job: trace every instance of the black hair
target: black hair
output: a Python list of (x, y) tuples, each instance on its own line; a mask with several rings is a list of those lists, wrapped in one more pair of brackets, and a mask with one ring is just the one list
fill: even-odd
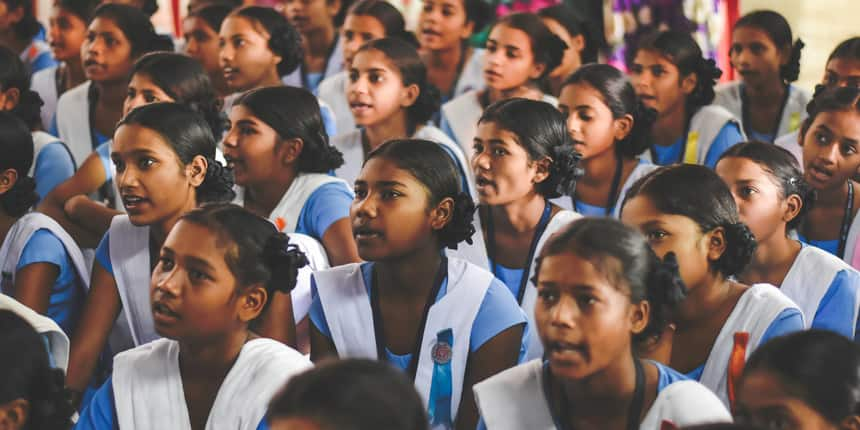
[[(424, 410), (423, 403), (412, 382), (401, 372), (384, 362), (360, 359), (348, 359), (327, 362), (291, 378), (283, 389), (270, 402), (267, 414), (268, 423), (281, 418), (299, 417), (312, 420), (321, 430), (373, 430), (387, 428), (405, 430), (427, 430), (429, 421)], [(338, 386), (338, 390), (332, 390), (332, 386)]]
[(297, 172), (326, 173), (343, 165), (343, 156), (335, 147), (330, 145), (321, 115), (318, 99), (307, 90), (300, 87), (280, 86), (260, 88), (246, 93), (234, 101), (234, 106), (243, 106), (249, 109), (253, 115), (275, 130), (281, 139), (302, 139), (303, 148), (296, 162)]
[(18, 90), (19, 93), (18, 104), (10, 111), (27, 124), (31, 131), (41, 128), (41, 124), (40, 110), (43, 102), (39, 94), (31, 90), (31, 77), (29, 69), (20, 59), (18, 55), (5, 47), (0, 46), (0, 91), (6, 91), (13, 88)]
[(829, 331), (813, 329), (794, 333), (776, 338), (757, 348), (747, 362), (740, 383), (743, 384), (747, 376), (758, 371), (766, 372), (780, 380), (787, 395), (801, 400), (832, 424), (837, 425), (847, 418), (860, 415), (860, 347), (849, 339)]
[(105, 18), (114, 22), (128, 40), (131, 46), (131, 55), (133, 59), (150, 52), (161, 51), (174, 51), (173, 43), (169, 36), (157, 34), (148, 16), (139, 9), (127, 5), (106, 3), (97, 7), (93, 14), (93, 20), (97, 18)]
[(60, 8), (74, 14), (86, 24), (87, 24), (92, 20), (94, 11), (99, 4), (99, 0), (55, 0), (55, 5)]
[(565, 42), (549, 30), (549, 29), (537, 15), (532, 13), (513, 13), (500, 19), (494, 26), (502, 25), (522, 31), (529, 36), (531, 48), (535, 64), (543, 64), (545, 69), (537, 81), (542, 81), (557, 67), (561, 64), (564, 55), (564, 51), (568, 48)]
[(791, 231), (801, 225), (814, 204), (815, 198), (815, 191), (805, 180), (796, 158), (788, 151), (776, 145), (759, 142), (747, 142), (733, 146), (721, 155), (720, 160), (731, 157), (746, 158), (756, 163), (767, 172), (773, 182), (779, 187), (781, 195), (783, 199), (795, 194), (801, 199), (802, 203), (799, 213), (787, 223), (786, 230)]
[(215, 90), (208, 75), (199, 62), (185, 55), (169, 52), (149, 53), (137, 60), (132, 68), (131, 75), (142, 74), (146, 76), (177, 103), (186, 105), (203, 116), (216, 139), (220, 138), (228, 122), (222, 111), (222, 103)]
[(462, 0), (466, 18), (466, 23), (473, 22), (473, 34), (481, 32), (492, 20), (495, 16), (495, 12), (490, 2), (483, 0)]
[(793, 42), (792, 30), (787, 20), (780, 14), (771, 10), (760, 10), (749, 13), (740, 18), (735, 24), (735, 29), (743, 27), (752, 27), (763, 31), (767, 34), (778, 50), (790, 49), (790, 54), (787, 62), (780, 69), (780, 76), (784, 81), (789, 83), (797, 80), (800, 72), (800, 67), (801, 51), (805, 45), (803, 41), (799, 39)]
[(269, 34), (268, 47), (275, 54), (281, 57), (281, 61), (277, 65), (277, 70), (280, 76), (288, 75), (297, 69), (303, 60), (303, 52), (301, 36), (294, 26), (281, 14), (269, 7), (255, 6), (247, 6), (232, 12), (230, 16), (239, 16), (257, 22)]
[(0, 396), (0, 404), (8, 403), (17, 399), (26, 400), (29, 404), (29, 412), (24, 429), (67, 429), (71, 427), (71, 417), (74, 411), (65, 387), (64, 371), (51, 367), (48, 352), (41, 336), (26, 320), (9, 310), (0, 310), (0, 347), (4, 352), (0, 357)]
[(0, 197), (0, 206), (7, 215), (13, 217), (19, 217), (25, 214), (39, 199), (38, 195), (35, 190), (36, 186), (34, 179), (27, 175), (34, 161), (34, 145), (31, 132), (24, 122), (11, 112), (0, 111), (0, 155), (0, 172), (10, 169), (16, 170), (17, 176), (17, 181), (7, 192)]
[(852, 38), (842, 41), (831, 53), (828, 58), (827, 62), (836, 59), (850, 59), (860, 61), (860, 37), (852, 37)]
[(136, 108), (127, 114), (118, 124), (117, 128), (126, 125), (138, 125), (155, 131), (166, 141), (175, 152), (182, 163), (187, 165), (198, 155), (206, 158), (207, 170), (203, 182), (196, 188), (196, 199), (198, 204), (209, 202), (230, 201), (236, 196), (233, 190), (234, 182), (232, 173), (215, 158), (216, 142), (209, 125), (201, 115), (187, 106), (175, 103), (153, 103)]
[(427, 79), (427, 69), (414, 46), (398, 38), (386, 37), (370, 41), (361, 46), (356, 53), (374, 50), (381, 52), (399, 72), (404, 86), (415, 85), (419, 88), (419, 93), (414, 103), (406, 108), (409, 125), (409, 130), (413, 130), (418, 126), (427, 122), (437, 113), (440, 107), (441, 99), (439, 91)]
[(647, 240), (641, 233), (613, 218), (584, 218), (573, 222), (551, 237), (542, 249), (536, 265), (535, 285), (538, 283), (541, 263), (546, 257), (571, 252), (591, 262), (611, 283), (628, 288), (632, 304), (647, 300), (651, 307), (648, 324), (644, 330), (634, 336), (634, 341), (638, 343), (659, 338), (664, 329), (672, 322), (673, 316), (681, 302), (685, 299), (687, 290), (681, 278), (674, 253), (669, 252), (662, 261), (650, 247)]
[(640, 42), (637, 51), (647, 50), (655, 52), (666, 58), (678, 68), (680, 80), (692, 74), (696, 76), (696, 86), (686, 98), (687, 114), (691, 115), (701, 107), (712, 103), (715, 96), (714, 86), (722, 73), (713, 60), (704, 58), (701, 49), (698, 44), (689, 33), (676, 31), (663, 31), (647, 37)]
[(860, 113), (860, 88), (846, 87), (828, 88), (822, 85), (818, 85), (812, 99), (807, 105), (806, 110), (808, 114), (807, 118), (802, 123), (800, 132), (801, 140), (805, 137), (818, 114), (825, 112), (848, 111), (852, 111), (856, 113)]
[(415, 45), (417, 41), (414, 34), (406, 30), (405, 21), (403, 16), (400, 11), (389, 2), (385, 0), (360, 0), (352, 5), (348, 10), (346, 15), (361, 16), (369, 16), (374, 18), (383, 26), (385, 37), (396, 37)]
[(722, 226), (724, 230), (725, 249), (721, 256), (711, 264), (711, 269), (727, 278), (741, 273), (750, 262), (757, 246), (755, 239), (748, 227), (740, 221), (736, 204), (728, 187), (711, 169), (700, 165), (684, 164), (662, 167), (635, 182), (626, 195), (625, 204), (635, 197), (644, 196), (648, 198), (657, 210), (665, 214), (685, 216), (695, 222), (704, 234)]
[(566, 119), (554, 106), (544, 102), (521, 98), (513, 98), (496, 102), (485, 109), (478, 123), (493, 123), (517, 136), (517, 143), (525, 149), (531, 161), (539, 161), (549, 157), (551, 163), (548, 176), (543, 182), (536, 184), (536, 191), (547, 198), (573, 195), (577, 180), (584, 173), (579, 166), (581, 155), (574, 150), (572, 140), (566, 126)]
[(440, 245), (455, 250), (459, 243), (465, 241), (471, 244), (471, 237), (476, 232), (473, 221), (476, 206), (466, 190), (462, 189), (463, 180), (456, 164), (441, 145), (432, 141), (417, 139), (400, 139), (388, 141), (368, 154), (364, 164), (374, 158), (384, 158), (394, 163), (400, 168), (407, 171), (427, 188), (428, 196), (428, 206), (435, 206), (446, 198), (451, 198), (455, 201), (451, 219), (438, 233)]
[(539, 10), (538, 15), (543, 18), (552, 19), (562, 26), (568, 33), (572, 37), (582, 35), (584, 39), (584, 45), (580, 55), (583, 64), (597, 62), (599, 49), (596, 35), (596, 31), (588, 20), (577, 11), (565, 3), (555, 5)]
[(657, 111), (644, 105), (637, 95), (628, 77), (616, 68), (605, 64), (588, 64), (583, 66), (575, 72), (564, 82), (562, 89), (568, 85), (584, 83), (599, 92), (603, 101), (616, 119), (629, 115), (633, 116), (633, 127), (627, 135), (615, 144), (616, 153), (626, 158), (635, 158), (651, 146), (650, 131), (657, 117)]
[(179, 219), (205, 227), (221, 238), (227, 239), (232, 245), (225, 254), (225, 261), (240, 288), (255, 284), (263, 284), (269, 296), (266, 306), (271, 303), (274, 292), (289, 293), (295, 288), (299, 269), (309, 264), (305, 254), (300, 251), (296, 245), (289, 243), (289, 236), (277, 230), (271, 222), (237, 205), (229, 203), (210, 203), (187, 213)]
[(159, 7), (157, 0), (143, 0), (140, 10), (145, 14), (150, 17), (151, 17), (158, 11)]
[(18, 8), (22, 8), (23, 12), (21, 20), (13, 25), (13, 30), (17, 38), (23, 41), (30, 41), (40, 33), (41, 27), (34, 13), (33, 4), (30, 0), (2, 0), (6, 5), (10, 13)]
[(223, 21), (231, 12), (234, 8), (232, 6), (222, 3), (214, 3), (212, 4), (208, 4), (193, 10), (188, 13), (187, 17), (196, 17), (201, 19), (217, 34)]

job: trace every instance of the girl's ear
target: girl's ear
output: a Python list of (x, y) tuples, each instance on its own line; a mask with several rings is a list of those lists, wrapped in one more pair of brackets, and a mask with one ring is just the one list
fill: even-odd
[(14, 187), (18, 179), (18, 172), (14, 169), (10, 168), (0, 172), (0, 195), (6, 194), (10, 189)]
[(0, 93), (0, 108), (4, 111), (10, 111), (15, 108), (18, 104), (20, 99), (20, 90), (17, 88), (10, 88)]
[(303, 140), (299, 138), (292, 138), (290, 139), (282, 140), (276, 150), (281, 161), (282, 165), (286, 166), (295, 163), (300, 156), (302, 152), (304, 144)]
[(542, 159), (534, 162), (536, 168), (535, 175), (532, 180), (532, 184), (537, 184), (541, 183), (547, 179), (550, 173), (550, 168), (553, 161), (550, 157), (546, 157)]
[(690, 95), (695, 89), (697, 85), (698, 81), (698, 76), (694, 73), (689, 73), (688, 75), (682, 78), (680, 86), (682, 91), (685, 95)]
[(413, 105), (416, 101), (420, 94), (420, 87), (416, 84), (410, 84), (412, 85), (405, 86), (401, 92), (401, 101), (400, 106), (405, 109)]
[(580, 34), (571, 38), (571, 45), (570, 49), (572, 49), (579, 54), (581, 54), (581, 52), (585, 47), (585, 39), (584, 35)]
[(268, 292), (262, 284), (254, 284), (241, 293), (238, 302), (238, 316), (240, 321), (248, 323), (254, 320), (261, 315), (268, 300)]
[(796, 194), (792, 194), (786, 198), (783, 202), (783, 211), (782, 220), (787, 223), (797, 217), (800, 212), (802, 208), (803, 204), (801, 197)]
[(643, 300), (638, 303), (631, 304), (630, 320), (632, 333), (637, 334), (641, 333), (647, 328), (650, 318), (650, 304), (647, 300)]
[(532, 67), (532, 71), (529, 76), (531, 80), (535, 80), (540, 78), (543, 74), (546, 69), (546, 64), (540, 63), (534, 63)]
[(634, 119), (632, 115), (627, 114), (622, 117), (614, 120), (614, 138), (617, 142), (627, 137), (630, 133), (633, 127), (634, 123)]
[(342, 5), (341, 0), (326, 0), (326, 5), (327, 11), (330, 17), (335, 17), (340, 12)]
[(190, 182), (195, 188), (201, 185), (205, 179), (208, 167), (208, 161), (203, 155), (196, 155), (186, 167)]
[(460, 38), (462, 39), (466, 39), (470, 38), (475, 30), (474, 26), (474, 22), (472, 21), (467, 20), (464, 25), (462, 31), (461, 29)]
[(725, 253), (727, 246), (724, 227), (717, 227), (706, 234), (707, 246), (707, 257), (709, 262), (716, 262)]
[(451, 220), (453, 216), (455, 206), (455, 202), (453, 198), (448, 197), (443, 199), (430, 211), (430, 224), (432, 229), (438, 231), (445, 227)]

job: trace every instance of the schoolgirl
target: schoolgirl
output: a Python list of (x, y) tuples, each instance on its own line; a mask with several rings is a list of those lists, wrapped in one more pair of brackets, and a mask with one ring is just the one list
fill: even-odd
[(33, 3), (26, 0), (3, 0), (4, 16), (5, 18), (0, 26), (0, 44), (18, 54), (20, 59), (34, 72), (57, 65), (51, 54), (51, 49), (45, 42), (37, 37), (42, 30), (41, 26), (36, 17), (33, 8)]
[(456, 166), (445, 151), (436, 143), (422, 140), (394, 140), (386, 143), (370, 154), (356, 182), (356, 199), (351, 208), (352, 225), (361, 258), (368, 262), (352, 264), (314, 273), (313, 278), (317, 294), (311, 309), (311, 355), (315, 362), (331, 356), (343, 358), (370, 358), (388, 362), (403, 370), (414, 382), (428, 411), (431, 427), (474, 428), (478, 419), (471, 388), (475, 383), (517, 363), (526, 333), (526, 318), (507, 289), (491, 273), (463, 260), (447, 257), (440, 251), (446, 247), (454, 247), (471, 236), (474, 205), (461, 186)]
[(638, 46), (630, 71), (632, 80), (638, 95), (647, 107), (654, 109), (659, 113), (651, 132), (652, 146), (646, 155), (654, 164), (665, 165), (677, 163), (700, 164), (713, 168), (720, 155), (728, 148), (744, 140), (743, 134), (734, 116), (726, 109), (711, 104), (714, 98), (713, 87), (717, 78), (722, 74), (713, 61), (704, 59), (699, 44), (687, 33), (672, 31), (664, 31), (645, 39)]
[(218, 95), (225, 98), (230, 92), (219, 62), (219, 32), (222, 22), (233, 8), (224, 4), (212, 4), (197, 9), (191, 10), (183, 21), (183, 34), (185, 38), (185, 52), (191, 57), (199, 61), (208, 75)]
[(304, 88), (315, 94), (320, 83), (323, 79), (333, 76), (343, 70), (344, 62), (342, 45), (343, 41), (339, 35), (334, 20), (345, 3), (340, 0), (282, 0), (281, 5), (285, 16), (301, 35), (303, 56), (296, 70), (283, 76), (283, 81), (285, 85)]
[(811, 97), (808, 92), (792, 84), (799, 77), (801, 52), (805, 44), (799, 39), (793, 42), (792, 31), (786, 19), (776, 11), (763, 10), (752, 12), (740, 18), (735, 24), (732, 34), (730, 57), (732, 66), (740, 76), (742, 80), (718, 85), (713, 103), (727, 109), (739, 120), (746, 136), (754, 141), (772, 142), (779, 137), (799, 129), (806, 115), (805, 108)]
[(547, 79), (548, 87), (548, 93), (558, 98), (563, 85), (567, 78), (585, 64), (597, 62), (598, 49), (590, 24), (575, 10), (569, 5), (562, 3), (539, 10), (538, 14), (542, 19), (545, 25), (568, 46), (561, 63), (556, 69), (551, 72)]

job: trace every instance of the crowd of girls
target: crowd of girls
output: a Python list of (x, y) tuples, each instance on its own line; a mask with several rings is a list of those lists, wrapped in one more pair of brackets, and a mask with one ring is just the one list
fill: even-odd
[(669, 29), (646, 35), (632, 52), (629, 76), (600, 60), (590, 25), (565, 4), (492, 19), (486, 3), (476, 0), (425, 0), (413, 35), (397, 7), (383, 0), (283, 0), (273, 7), (193, 1), (183, 19), (182, 54), (150, 24), (155, 1), (103, 5), (91, 0), (58, 0), (52, 4), (45, 44), (28, 1), (0, 0), (0, 25), (0, 351), (0, 394), (0, 428), (22, 429), (174, 428), (179, 429), (410, 429), (737, 428), (860, 428), (860, 345), (860, 239), (860, 40), (850, 38), (833, 49), (814, 95), (795, 85), (803, 44), (778, 12), (755, 11), (738, 20), (731, 35), (731, 63), (741, 80), (717, 85), (722, 72), (689, 34)]

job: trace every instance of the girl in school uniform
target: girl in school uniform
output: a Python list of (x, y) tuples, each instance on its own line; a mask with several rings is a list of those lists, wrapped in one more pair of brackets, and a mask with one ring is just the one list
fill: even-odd
[(351, 209), (352, 226), (363, 262), (313, 273), (316, 295), (311, 311), (312, 360), (319, 361), (327, 357), (375, 359), (388, 362), (404, 371), (413, 381), (428, 411), (431, 426), (435, 428), (475, 428), (478, 418), (471, 389), (474, 384), (517, 363), (526, 332), (526, 318), (509, 292), (491, 273), (463, 260), (447, 257), (440, 251), (446, 247), (455, 247), (474, 233), (472, 222), (474, 203), (463, 190), (455, 164), (437, 143), (419, 140), (397, 140), (388, 142), (370, 154), (355, 184), (356, 198)]
[(744, 140), (743, 134), (734, 116), (728, 110), (711, 104), (714, 98), (713, 86), (722, 73), (712, 60), (704, 60), (699, 44), (687, 33), (665, 30), (641, 41), (630, 68), (630, 75), (638, 95), (647, 107), (654, 109), (659, 113), (651, 132), (652, 145), (646, 155), (654, 164), (665, 165), (678, 163), (699, 164), (712, 168), (722, 153), (730, 147)]
[(465, 184), (471, 184), (467, 171), (467, 159), (460, 147), (440, 130), (428, 123), (433, 114), (438, 111), (439, 103), (438, 91), (427, 82), (426, 69), (415, 48), (400, 39), (384, 38), (365, 43), (356, 53), (350, 67), (348, 91), (347, 95), (356, 124), (363, 127), (333, 138), (332, 144), (344, 155), (344, 164), (334, 171), (336, 175), (349, 183), (353, 183), (361, 170), (367, 154), (389, 140), (407, 138), (435, 141), (444, 147), (458, 165)]
[[(232, 196), (232, 176), (220, 163), (214, 160), (216, 143), (209, 126), (199, 114), (187, 107), (172, 103), (154, 103), (131, 110), (118, 125), (112, 145), (111, 157), (116, 166), (117, 184), (127, 215), (114, 217), (110, 228), (97, 248), (90, 289), (79, 325), (73, 337), (68, 376), (68, 387), (81, 393), (86, 387), (98, 359), (115, 324), (121, 328), (109, 346), (116, 353), (159, 338), (153, 322), (148, 291), (144, 287), (157, 260), (158, 250), (179, 217), (204, 202), (229, 200)], [(117, 320), (121, 310), (125, 318)]]
[(25, 124), (12, 114), (0, 111), (0, 161), (0, 249), (0, 268), (2, 275), (0, 282), (0, 292), (10, 296), (39, 313), (50, 317), (68, 334), (72, 333), (78, 320), (89, 281), (89, 270), (75, 241), (52, 219), (42, 214), (28, 211), (38, 198), (35, 182), (27, 173), (33, 161), (33, 140)]
[(671, 320), (672, 314), (685, 296), (685, 287), (679, 278), (677, 265), (659, 260), (643, 235), (613, 219), (590, 218), (573, 222), (551, 238), (541, 252), (536, 278), (539, 298), (534, 310), (537, 331), (546, 351), (545, 356), (500, 373), (476, 385), (475, 393), (485, 430), (597, 428), (657, 429), (667, 421), (678, 426), (731, 421), (731, 416), (719, 399), (704, 386), (657, 362), (640, 359), (633, 345), (659, 337)]
[(53, 57), (59, 64), (53, 67), (46, 68), (32, 74), (32, 89), (40, 95), (44, 103), (41, 109), (42, 129), (49, 130), (52, 126), (57, 107), (57, 100), (64, 92), (73, 88), (86, 81), (81, 54), (81, 47), (86, 37), (88, 24), (92, 18), (93, 11), (99, 2), (93, 0), (58, 0), (52, 5), (50, 13), (48, 39)]
[[(572, 194), (580, 171), (578, 164), (579, 156), (575, 151), (561, 114), (551, 105), (538, 101), (515, 98), (501, 101), (488, 107), (481, 118), (475, 139), (471, 165), (477, 188), (478, 208), (474, 217), (476, 232), (470, 244), (463, 244), (449, 253), (490, 271), (507, 287), (526, 313), (532, 327), (536, 294), (533, 283), (535, 260), (546, 240), (554, 233), (580, 215), (552, 204), (550, 199)], [(536, 336), (530, 336), (525, 358), (530, 359), (542, 356), (542, 346)]]
[(760, 10), (745, 15), (736, 22), (731, 37), (730, 62), (742, 80), (719, 85), (716, 89), (714, 103), (727, 109), (738, 119), (746, 136), (751, 140), (772, 143), (776, 138), (797, 130), (806, 116), (805, 107), (811, 98), (808, 92), (792, 84), (799, 77), (801, 52), (805, 44), (799, 39), (793, 42), (792, 31), (786, 19), (778, 13), (770, 10)]
[(317, 95), (317, 87), (323, 79), (333, 76), (342, 70), (344, 66), (343, 50), (341, 46), (343, 42), (335, 25), (335, 17), (339, 14), (344, 3), (340, 0), (282, 0), (280, 6), (283, 10), (285, 16), (301, 35), (303, 56), (297, 69), (285, 75), (282, 80), (285, 85), (304, 88)]
[(737, 276), (738, 280), (748, 285), (766, 283), (776, 286), (802, 309), (808, 327), (831, 330), (853, 339), (856, 333), (860, 303), (860, 274), (834, 255), (813, 246), (804, 245), (789, 235), (803, 222), (805, 216), (814, 205), (814, 196), (791, 154), (775, 145), (762, 143), (745, 143), (734, 147), (725, 153), (714, 170), (728, 185), (737, 204), (741, 221), (748, 225), (756, 239), (758, 246), (749, 266)]
[(480, 33), (494, 15), (490, 5), (480, 0), (425, 0), (420, 13), (417, 32), (422, 60), (428, 69), (428, 81), (440, 90), (443, 103), (451, 100), (462, 94), (475, 90), (483, 90), (485, 86), (484, 77), (484, 50), (470, 46), (468, 41), (474, 33)]
[(107, 141), (113, 133), (115, 125), (121, 118), (123, 101), (125, 100), (129, 73), (136, 59), (149, 52), (157, 50), (172, 50), (169, 42), (156, 34), (148, 17), (139, 10), (129, 6), (113, 4), (104, 4), (96, 9), (81, 50), (84, 69), (88, 81), (65, 92), (58, 100), (57, 106), (55, 135), (69, 147), (78, 168), (99, 145)]
[(702, 166), (685, 164), (661, 168), (638, 181), (629, 191), (621, 215), (622, 222), (638, 229), (643, 233), (659, 257), (673, 251), (677, 257), (681, 277), (689, 292), (674, 318), (675, 332), (665, 336), (668, 353), (662, 362), (709, 387), (729, 408), (733, 403), (736, 383), (748, 355), (771, 338), (804, 328), (803, 316), (799, 308), (775, 287), (765, 284), (749, 286), (736, 281), (732, 278), (743, 272), (754, 254), (756, 242), (746, 225), (739, 221), (737, 209), (730, 190), (712, 170)]
[(214, 4), (195, 9), (190, 11), (183, 21), (183, 33), (185, 40), (184, 52), (201, 63), (218, 95), (224, 97), (230, 94), (223, 72), (219, 63), (219, 31), (223, 21), (233, 8), (223, 4)]
[(547, 79), (549, 94), (558, 97), (566, 79), (584, 64), (597, 62), (597, 42), (593, 40), (592, 31), (584, 18), (567, 4), (562, 3), (542, 9), (538, 13), (546, 26), (568, 46), (560, 65), (550, 73)]
[(244, 430), (265, 429), (266, 403), (288, 379), (312, 365), (303, 355), (278, 341), (258, 337), (253, 330), (254, 321), (265, 313), (272, 296), (277, 292), (288, 293), (296, 283), (297, 271), (308, 262), (293, 244), (269, 222), (235, 205), (213, 204), (183, 215), (164, 241), (152, 277), (147, 301), (157, 332), (162, 338), (115, 356), (112, 376), (97, 393), (89, 408), (83, 411), (75, 429), (178, 429), (226, 428)]
[(41, 199), (55, 187), (74, 174), (75, 164), (68, 147), (56, 138), (42, 130), (39, 110), (42, 103), (38, 94), (31, 90), (30, 71), (17, 55), (4, 47), (0, 47), (0, 103), (0, 111), (9, 111), (23, 121), (31, 131), (32, 140), (34, 144), (33, 161), (27, 175), (33, 177), (36, 181), (36, 191)]
[(613, 66), (598, 64), (588, 64), (578, 70), (566, 80), (562, 87), (558, 108), (566, 118), (568, 130), (573, 140), (574, 149), (582, 155), (581, 166), (585, 174), (578, 180), (574, 195), (555, 198), (553, 203), (586, 216), (607, 216), (618, 217), (627, 191), (637, 180), (658, 167), (638, 156), (650, 146), (650, 129), (656, 113), (642, 104), (626, 76)]
[(738, 422), (757, 426), (762, 429), (849, 429), (860, 427), (860, 399), (856, 396), (860, 386), (858, 371), (860, 367), (860, 347), (846, 338), (827, 331), (811, 330), (775, 339), (757, 350), (749, 360), (738, 386), (738, 401), (734, 416)]
[(478, 120), (487, 106), (501, 100), (517, 97), (539, 100), (555, 105), (557, 101), (554, 97), (544, 94), (540, 88), (540, 84), (561, 62), (566, 45), (546, 27), (537, 15), (526, 13), (516, 13), (503, 18), (494, 25), (487, 40), (483, 71), (487, 87), (483, 90), (471, 90), (442, 105), (441, 129), (458, 143), (467, 155), (471, 155), (471, 145), (476, 133)]
[(318, 95), (321, 100), (332, 109), (335, 119), (338, 134), (344, 134), (355, 130), (356, 124), (351, 111), (348, 98), (349, 72), (354, 55), (364, 43), (385, 37), (399, 37), (408, 40), (403, 17), (399, 11), (386, 0), (361, 0), (352, 5), (346, 15), (343, 26), (340, 30), (341, 34), (344, 65), (344, 69), (336, 74), (323, 80), (320, 84)]
[(33, 8), (33, 3), (27, 0), (2, 0), (5, 13), (5, 18), (0, 26), (0, 46), (4, 46), (16, 53), (23, 62), (34, 72), (57, 65), (51, 54), (51, 50), (47, 43), (37, 37), (42, 30), (41, 26), (36, 17)]

